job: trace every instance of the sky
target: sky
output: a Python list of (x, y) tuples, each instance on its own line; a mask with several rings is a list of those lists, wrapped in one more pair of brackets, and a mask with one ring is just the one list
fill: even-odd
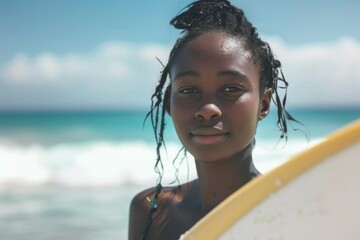
[[(169, 20), (191, 1), (187, 0), (135, 0), (129, 1), (61, 0), (0, 0), (0, 110), (82, 110), (147, 109), (150, 104), (149, 100), (157, 82), (162, 68), (157, 58), (165, 63), (172, 45), (180, 33), (169, 25)], [(360, 0), (320, 0), (316, 1), (256, 0), (247, 1), (231, 0), (233, 4), (242, 8), (248, 18), (258, 30), (261, 37), (269, 42), (275, 54), (282, 62), (284, 75), (290, 84), (288, 95), (288, 103), (291, 108), (339, 108), (360, 107), (360, 13)]]

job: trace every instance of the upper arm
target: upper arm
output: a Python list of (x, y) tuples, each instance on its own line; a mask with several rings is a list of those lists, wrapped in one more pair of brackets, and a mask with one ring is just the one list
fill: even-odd
[(150, 198), (153, 194), (153, 189), (149, 189), (151, 190), (146, 190), (136, 195), (132, 200), (130, 205), (129, 218), (129, 224), (128, 239), (131, 240), (137, 240), (141, 239), (141, 237), (146, 227), (147, 221), (148, 216), (150, 208), (150, 202), (146, 199)]

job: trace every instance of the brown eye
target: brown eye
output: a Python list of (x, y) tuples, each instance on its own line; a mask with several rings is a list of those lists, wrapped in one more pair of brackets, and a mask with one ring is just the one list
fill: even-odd
[(243, 89), (238, 87), (230, 86), (231, 87), (226, 87), (222, 90), (226, 93), (231, 93), (242, 92), (243, 90)]
[(181, 90), (180, 88), (179, 93), (187, 95), (197, 93), (198, 91), (194, 88), (184, 88), (182, 89)]

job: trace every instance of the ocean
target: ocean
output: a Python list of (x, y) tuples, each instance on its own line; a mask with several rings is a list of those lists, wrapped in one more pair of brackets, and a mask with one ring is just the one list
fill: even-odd
[[(128, 211), (131, 198), (142, 189), (155, 186), (157, 176), (153, 169), (155, 157), (155, 146), (153, 134), (149, 121), (144, 124), (145, 111), (76, 111), (0, 112), (0, 240), (55, 240), (59, 239), (78, 240), (84, 239), (88, 240), (127, 239)], [(292, 155), (309, 147), (325, 139), (327, 135), (349, 123), (360, 118), (360, 108), (335, 110), (323, 109), (310, 110), (306, 109), (294, 109), (291, 114), (305, 125), (306, 131), (290, 129), (289, 137), (286, 143), (280, 140), (280, 134), (276, 127), (276, 119), (274, 113), (259, 123), (256, 138), (256, 146), (254, 152), (254, 161), (259, 170), (264, 173), (281, 164)], [(173, 163), (174, 158), (181, 147), (170, 119), (168, 117), (165, 139), (167, 152), (163, 152), (165, 173), (164, 171), (163, 185), (174, 185), (176, 170), (179, 166), (178, 162)], [(193, 160), (190, 156), (180, 167), (180, 183), (196, 178)], [(295, 129), (305, 129), (293, 123)]]

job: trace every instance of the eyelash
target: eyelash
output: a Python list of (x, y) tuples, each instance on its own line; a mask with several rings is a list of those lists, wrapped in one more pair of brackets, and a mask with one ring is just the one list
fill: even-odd
[(187, 95), (190, 94), (198, 93), (198, 91), (194, 88), (188, 87), (186, 88), (180, 89), (179, 92), (181, 94)]
[[(227, 86), (229, 87), (224, 87), (221, 92), (222, 92), (226, 94), (234, 94), (246, 91), (243, 88), (235, 86)], [(178, 92), (179, 93), (183, 95), (187, 95), (196, 94), (200, 92), (195, 88), (193, 87), (187, 87), (185, 88), (179, 89)]]
[(233, 86), (228, 86), (230, 87), (226, 87), (222, 90), (227, 93), (232, 93), (244, 91), (242, 88)]

